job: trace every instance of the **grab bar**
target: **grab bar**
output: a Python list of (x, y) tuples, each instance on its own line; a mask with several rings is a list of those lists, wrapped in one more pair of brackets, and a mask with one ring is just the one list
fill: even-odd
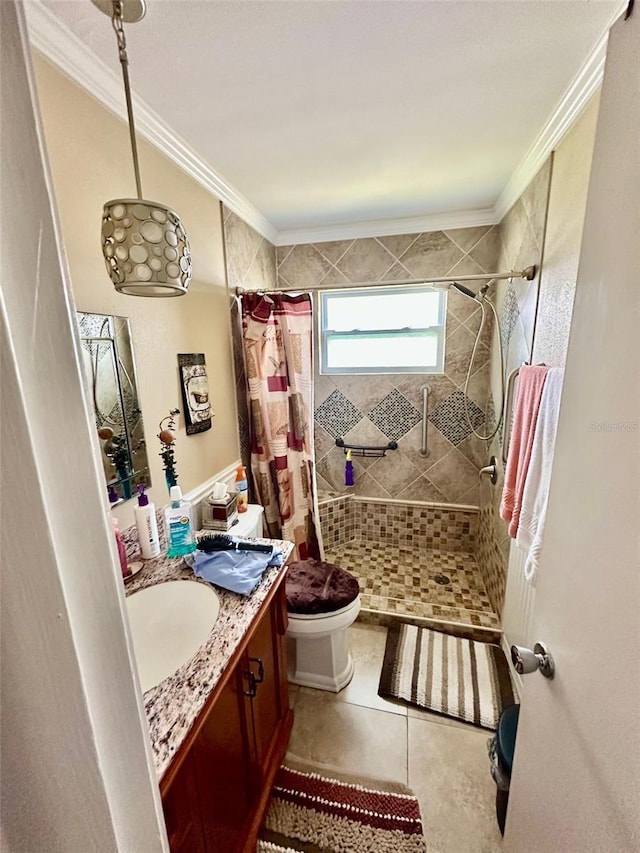
[(398, 444), (396, 440), (389, 441), (387, 445), (383, 446), (365, 446), (345, 443), (344, 437), (337, 437), (335, 441), (336, 446), (344, 449), (345, 455), (350, 449), (354, 455), (361, 457), (385, 457), (387, 451), (398, 449)]
[(422, 443), (420, 452), (420, 456), (424, 458), (429, 457), (428, 442), (428, 428), (429, 400), (430, 390), (429, 386), (423, 386), (422, 389), (423, 414), (422, 421)]
[(521, 369), (520, 366), (512, 370), (507, 380), (507, 388), (505, 400), (504, 419), (504, 425), (502, 447), (502, 462), (506, 464), (511, 435), (512, 420), (513, 412), (513, 401), (515, 381)]
[[(527, 362), (523, 362), (520, 366), (511, 371), (507, 380), (507, 387), (504, 413), (504, 426), (502, 448), (502, 461), (506, 466), (508, 453), (511, 437), (511, 433), (513, 417), (513, 401), (515, 381), (522, 367), (531, 365)], [(539, 366), (546, 367), (543, 361)]]

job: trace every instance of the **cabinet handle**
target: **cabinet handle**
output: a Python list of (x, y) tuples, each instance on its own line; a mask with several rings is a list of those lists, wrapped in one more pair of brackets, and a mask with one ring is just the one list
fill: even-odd
[(250, 657), (249, 661), (253, 663), (257, 663), (258, 667), (258, 674), (253, 676), (257, 684), (261, 684), (264, 680), (264, 665), (262, 659)]
[(253, 698), (256, 696), (257, 686), (256, 679), (252, 671), (244, 671), (242, 674), (248, 678), (249, 684), (249, 690), (243, 690), (243, 695)]

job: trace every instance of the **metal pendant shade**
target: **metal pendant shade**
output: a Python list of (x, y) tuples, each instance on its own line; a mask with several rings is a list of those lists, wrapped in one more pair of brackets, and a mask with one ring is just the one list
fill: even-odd
[(166, 297), (186, 294), (191, 278), (191, 257), (189, 243), (183, 226), (177, 214), (166, 206), (142, 199), (113, 199), (104, 205), (102, 225), (102, 247), (108, 272), (116, 290), (127, 295), (140, 296)]
[(102, 220), (102, 248), (108, 274), (118, 292), (134, 296), (161, 297), (181, 296), (187, 293), (192, 274), (191, 253), (185, 229), (177, 213), (161, 203), (145, 200), (142, 196), (132, 104), (128, 74), (128, 63), (123, 21), (140, 19), (145, 12), (141, 0), (128, 0), (137, 7), (133, 12), (125, 7), (127, 0), (113, 0), (111, 6), (107, 7), (105, 0), (93, 0), (96, 6), (111, 16), (118, 41), (119, 57), (122, 67), (133, 161), (138, 197), (115, 199), (105, 202)]

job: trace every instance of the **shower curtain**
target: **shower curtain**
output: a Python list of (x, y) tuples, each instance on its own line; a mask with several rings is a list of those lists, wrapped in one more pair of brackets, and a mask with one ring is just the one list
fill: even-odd
[(265, 512), (266, 524), (270, 537), (293, 541), (298, 559), (319, 556), (318, 538), (314, 521), (313, 420), (312, 397), (312, 302), (309, 294), (298, 295), (249, 293), (242, 296), (243, 334), (249, 415), (251, 451), (251, 468), (255, 493)]

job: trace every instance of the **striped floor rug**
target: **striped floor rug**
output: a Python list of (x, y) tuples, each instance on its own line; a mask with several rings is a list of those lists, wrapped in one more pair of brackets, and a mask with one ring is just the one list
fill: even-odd
[(423, 835), (418, 801), (408, 788), (402, 785), (361, 780), (331, 771), (316, 772), (307, 765), (297, 765), (288, 760), (279, 770), (273, 785), (270, 804), (257, 848), (258, 853), (289, 853), (294, 850), (309, 853), (415, 853), (426, 853), (427, 848)]
[(460, 638), (406, 623), (394, 622), (389, 628), (378, 694), (383, 697), (403, 700), (415, 706), (465, 721), (480, 727), (495, 729), (503, 709), (515, 702), (508, 664), (502, 649), (498, 646)]

